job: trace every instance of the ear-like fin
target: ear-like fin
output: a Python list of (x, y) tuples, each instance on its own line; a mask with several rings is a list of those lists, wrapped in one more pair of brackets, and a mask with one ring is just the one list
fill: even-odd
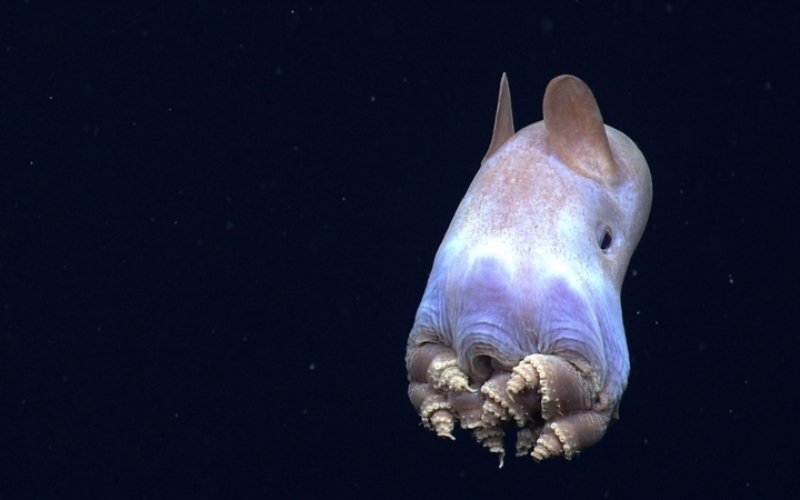
[(614, 160), (598, 105), (591, 91), (583, 81), (571, 75), (562, 75), (553, 79), (546, 89), (543, 104), (544, 121), (549, 140), (561, 160), (573, 170), (586, 177), (611, 185), (615, 184), (619, 167)]
[(506, 73), (504, 72), (501, 78), (498, 100), (493, 133), (489, 148), (481, 163), (482, 164), (489, 158), (515, 133), (513, 119), (510, 91)]

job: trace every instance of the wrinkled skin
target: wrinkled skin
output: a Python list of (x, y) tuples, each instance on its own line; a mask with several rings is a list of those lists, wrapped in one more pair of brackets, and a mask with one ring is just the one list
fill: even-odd
[(640, 151), (626, 135), (604, 124), (596, 103), (586, 84), (572, 76), (554, 78), (544, 96), (544, 120), (514, 133), (508, 85), (503, 75), (494, 135), (487, 156), (459, 207), (439, 249), (408, 340), (406, 360), (409, 379), (409, 396), (424, 425), (443, 437), (453, 438), (454, 424), (472, 430), (477, 440), (504, 459), (503, 436), (508, 425), (517, 425), (517, 455), (530, 454), (536, 461), (555, 456), (570, 457), (601, 439), (610, 421), (615, 418), (629, 375), (629, 361), (620, 303), (620, 291), (629, 261), (645, 227), (650, 208), (652, 187), (648, 167)]

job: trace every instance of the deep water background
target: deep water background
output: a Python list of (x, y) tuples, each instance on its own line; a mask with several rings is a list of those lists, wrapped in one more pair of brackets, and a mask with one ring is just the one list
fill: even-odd
[[(800, 492), (796, 475), (798, 372), (798, 273), (800, 40), (798, 7), (790, 2), (430, 2), (423, 4), (308, 2), (57, 2), (12, 0), (0, 6), (0, 499), (26, 498), (763, 498)], [(541, 120), (541, 101), (547, 81), (563, 72), (578, 75), (593, 89), (606, 122), (634, 139), (649, 161), (654, 183), (654, 209), (622, 292), (633, 371), (620, 416), (601, 443), (569, 462), (508, 459), (503, 469), (464, 432), (452, 443), (423, 430), (406, 397), (404, 345), (436, 248), (489, 143), (501, 72), (509, 74), (517, 127)]]

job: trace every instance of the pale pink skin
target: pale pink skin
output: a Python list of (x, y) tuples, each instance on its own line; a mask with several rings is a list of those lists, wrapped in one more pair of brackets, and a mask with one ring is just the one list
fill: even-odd
[[(482, 412), (481, 423), (468, 425), (473, 429), (489, 428), (502, 434), (503, 414), (498, 424), (487, 412), (481, 391), (483, 383), (495, 377), (502, 393), (512, 370), (530, 354), (554, 355), (566, 361), (566, 368), (538, 368), (549, 375), (552, 393), (567, 394), (557, 405), (538, 401), (543, 389), (534, 382), (525, 389), (533, 393), (524, 410), (531, 432), (544, 448), (537, 459), (560, 454), (569, 457), (601, 438), (610, 419), (614, 417), (627, 382), (630, 366), (620, 303), (620, 291), (628, 263), (644, 229), (651, 203), (651, 183), (647, 164), (637, 147), (625, 134), (603, 125), (589, 89), (575, 77), (560, 77), (552, 82), (545, 99), (545, 114), (576, 114), (578, 124), (567, 119), (537, 122), (517, 132), (488, 155), (462, 201), (439, 248), (408, 342), (409, 393), (427, 426), (435, 427), (425, 409), (441, 410), (463, 425), (467, 412)], [(459, 371), (468, 377), (470, 390), (439, 387), (429, 369), (434, 355), (452, 351)], [(548, 423), (562, 420), (564, 428), (554, 425), (556, 445), (547, 444)], [(568, 424), (568, 416), (583, 413), (588, 424)], [(605, 232), (611, 235), (610, 247), (601, 248)], [(504, 420), (517, 418), (513, 411)], [(502, 451), (483, 443), (502, 456)], [(519, 394), (509, 399), (522, 401)], [(582, 389), (571, 388), (585, 382)], [(468, 404), (458, 399), (472, 398)]]

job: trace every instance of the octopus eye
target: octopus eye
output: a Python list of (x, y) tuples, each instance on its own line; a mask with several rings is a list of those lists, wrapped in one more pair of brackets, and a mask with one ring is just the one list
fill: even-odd
[(605, 252), (611, 247), (612, 241), (611, 231), (608, 226), (604, 226), (599, 228), (597, 233), (598, 239), (598, 245), (601, 250)]

